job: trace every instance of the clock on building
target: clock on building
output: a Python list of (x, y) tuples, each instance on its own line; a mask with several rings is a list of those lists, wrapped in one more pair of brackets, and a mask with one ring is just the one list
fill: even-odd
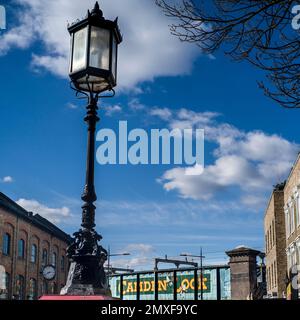
[(56, 270), (54, 266), (50, 265), (48, 265), (43, 268), (42, 273), (43, 277), (47, 280), (52, 280), (54, 279), (56, 274)]

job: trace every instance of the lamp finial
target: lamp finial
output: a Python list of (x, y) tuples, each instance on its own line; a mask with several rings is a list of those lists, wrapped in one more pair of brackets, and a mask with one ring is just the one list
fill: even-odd
[(91, 10), (91, 15), (94, 16), (98, 16), (103, 17), (103, 13), (101, 9), (100, 8), (98, 1), (96, 1), (95, 5), (92, 11)]

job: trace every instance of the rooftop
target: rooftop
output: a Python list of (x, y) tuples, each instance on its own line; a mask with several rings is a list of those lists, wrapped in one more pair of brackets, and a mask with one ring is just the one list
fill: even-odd
[(29, 212), (19, 205), (17, 203), (1, 192), (0, 193), (0, 207), (6, 210), (24, 220), (29, 223), (30, 223), (38, 228), (43, 230), (48, 233), (55, 236), (65, 242), (70, 243), (72, 239), (70, 236), (48, 220), (44, 218), (40, 215)]

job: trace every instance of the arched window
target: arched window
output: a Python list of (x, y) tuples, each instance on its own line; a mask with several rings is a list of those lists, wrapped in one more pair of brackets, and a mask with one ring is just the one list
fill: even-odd
[(65, 256), (62, 256), (61, 259), (61, 271), (64, 271), (65, 269)]
[(29, 296), (29, 300), (36, 300), (37, 298), (37, 283), (36, 279), (32, 278), (30, 280), (30, 287)]
[(23, 276), (22, 275), (18, 275), (20, 276), (17, 276), (16, 286), (16, 290), (17, 296), (16, 298), (19, 300), (25, 300), (25, 281)]
[(18, 257), (24, 259), (25, 257), (25, 241), (22, 239), (21, 238), (18, 242)]
[(10, 255), (11, 239), (11, 237), (9, 233), (5, 233), (3, 237), (3, 246), (2, 251), (4, 255)]
[(42, 263), (43, 265), (47, 265), (48, 263), (48, 253), (47, 249), (43, 249), (42, 254)]
[(10, 274), (6, 272), (5, 275), (5, 279), (6, 291), (7, 299), (11, 298), (10, 297)]
[(30, 261), (33, 263), (36, 263), (37, 261), (37, 247), (34, 243), (31, 247), (31, 257)]
[(56, 294), (57, 292), (57, 286), (56, 282), (53, 282), (51, 285), (51, 294)]
[(42, 289), (42, 293), (44, 294), (48, 294), (48, 282), (45, 280), (43, 280)]
[(55, 268), (57, 264), (57, 255), (54, 251), (52, 254), (52, 264)]

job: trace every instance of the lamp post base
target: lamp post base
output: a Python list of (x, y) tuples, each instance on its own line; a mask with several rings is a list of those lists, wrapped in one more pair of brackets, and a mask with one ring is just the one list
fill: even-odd
[(61, 290), (60, 295), (77, 296), (92, 296), (103, 295), (111, 297), (111, 293), (109, 289), (102, 289), (96, 288), (92, 285), (89, 285), (73, 284), (69, 286), (66, 286)]
[(62, 289), (60, 293), (62, 295), (91, 296), (94, 295), (106, 295), (111, 296), (111, 293), (109, 289), (106, 276), (104, 271), (103, 264), (99, 262), (99, 257), (90, 255), (86, 256), (76, 256), (72, 257), (77, 261), (73, 261), (70, 266), (68, 277), (66, 285)]
[(86, 229), (82, 229), (78, 232), (74, 233), (75, 238), (73, 243), (67, 248), (67, 254), (71, 261), (66, 285), (61, 291), (61, 295), (91, 296), (94, 295), (111, 295), (103, 265), (107, 257), (107, 253), (105, 249), (97, 243), (101, 240), (101, 236), (94, 230)]

